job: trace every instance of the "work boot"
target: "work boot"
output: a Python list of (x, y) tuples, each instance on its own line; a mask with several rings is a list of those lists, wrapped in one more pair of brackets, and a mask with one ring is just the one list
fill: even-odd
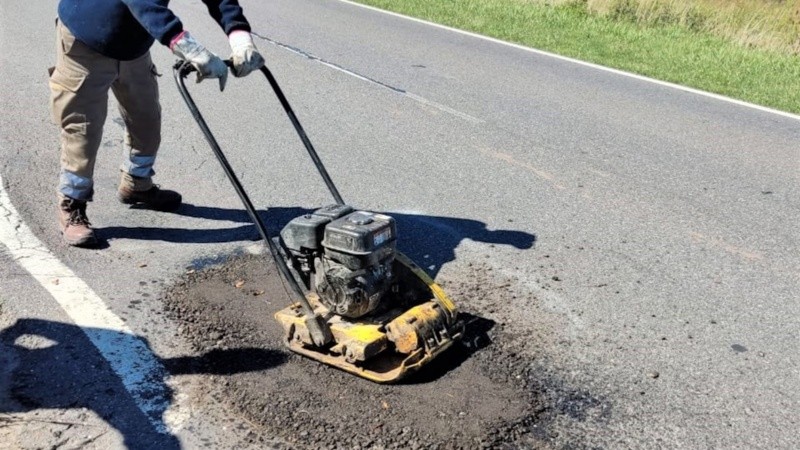
[(97, 244), (97, 239), (86, 214), (86, 202), (63, 196), (59, 202), (59, 223), (63, 238), (68, 245), (82, 247), (87, 247)]
[(149, 189), (142, 191), (138, 191), (126, 186), (121, 186), (118, 190), (118, 197), (119, 201), (125, 204), (136, 205), (142, 205), (148, 208), (160, 211), (174, 211), (181, 205), (182, 197), (178, 192), (162, 189), (158, 185), (153, 185)]

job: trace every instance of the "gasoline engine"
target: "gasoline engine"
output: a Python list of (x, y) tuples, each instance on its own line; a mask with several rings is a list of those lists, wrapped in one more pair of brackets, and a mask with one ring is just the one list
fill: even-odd
[(395, 283), (393, 268), (396, 252), (396, 226), (393, 218), (385, 215), (363, 211), (354, 211), (352, 207), (345, 205), (330, 205), (296, 218), (285, 226), (280, 235), (283, 248), (308, 289), (316, 293), (323, 304), (334, 313), (347, 318), (358, 318), (374, 312), (381, 306), (381, 301)]

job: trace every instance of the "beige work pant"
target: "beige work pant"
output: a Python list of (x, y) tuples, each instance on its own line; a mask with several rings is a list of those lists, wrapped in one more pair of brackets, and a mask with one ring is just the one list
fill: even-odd
[(106, 57), (92, 50), (80, 41), (58, 21), (57, 26), (57, 65), (50, 70), (51, 108), (53, 119), (61, 128), (61, 170), (59, 188), (60, 194), (79, 200), (91, 200), (93, 193), (93, 174), (108, 109), (108, 90), (112, 90), (119, 104), (119, 111), (125, 125), (124, 147), (125, 157), (122, 167), (122, 184), (137, 190), (147, 190), (152, 186), (153, 166), (160, 142), (161, 114), (156, 70), (148, 53), (134, 60), (122, 61)]

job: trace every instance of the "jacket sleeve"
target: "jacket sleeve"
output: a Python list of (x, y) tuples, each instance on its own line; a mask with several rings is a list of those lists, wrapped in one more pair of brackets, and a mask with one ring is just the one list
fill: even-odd
[(240, 30), (251, 32), (251, 28), (243, 13), (243, 11), (237, 0), (203, 0), (207, 7), (212, 18), (217, 21), (227, 35), (233, 31)]
[(169, 0), (122, 0), (134, 17), (143, 27), (147, 32), (163, 45), (169, 46), (171, 40), (183, 31), (183, 25), (176, 15), (168, 8), (168, 4)]

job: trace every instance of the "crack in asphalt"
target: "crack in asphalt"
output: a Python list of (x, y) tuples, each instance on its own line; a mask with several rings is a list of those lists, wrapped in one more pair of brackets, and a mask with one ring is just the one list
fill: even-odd
[(271, 44), (283, 49), (304, 57), (308, 59), (347, 73), (365, 81), (372, 83), (403, 95), (407, 94), (406, 90), (388, 84), (346, 68), (338, 64), (328, 61), (299, 48), (286, 44), (280, 42), (263, 35), (251, 31), (251, 34)]
[(280, 42), (261, 34), (251, 31), (252, 35), (257, 37), (272, 45), (339, 71), (372, 84), (389, 90), (417, 102), (434, 108), (465, 120), (474, 124), (484, 123), (484, 120), (470, 115), (408, 91), (354, 71), (338, 64), (328, 61), (302, 49)]

